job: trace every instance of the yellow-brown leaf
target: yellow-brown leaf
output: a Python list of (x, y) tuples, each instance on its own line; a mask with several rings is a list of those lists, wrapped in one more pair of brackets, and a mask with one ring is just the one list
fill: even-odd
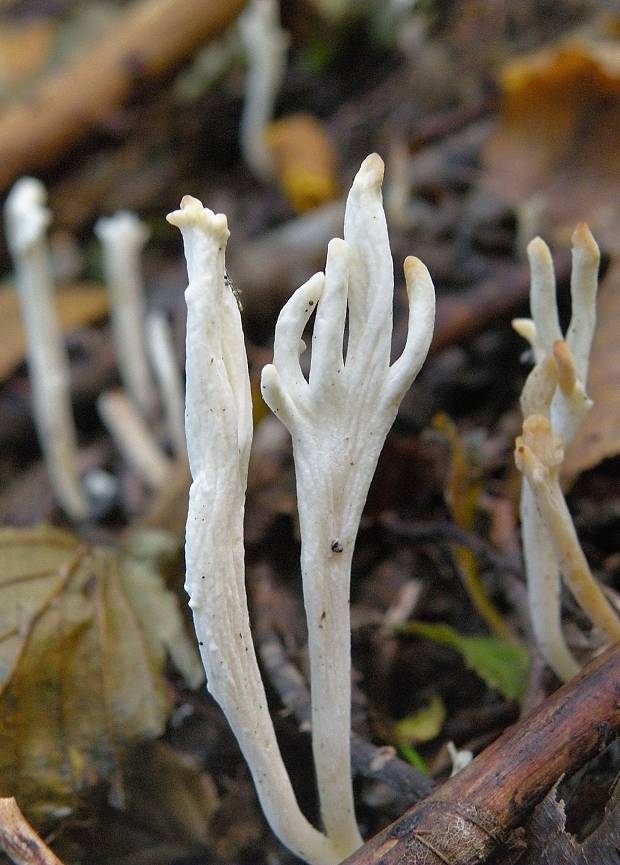
[(336, 165), (337, 161), (336, 153), (324, 127), (314, 116), (307, 114), (296, 114), (282, 119), (268, 125), (265, 131), (265, 139), (272, 156), (279, 185), (294, 209), (300, 213), (308, 211), (336, 197), (339, 193)]
[(194, 688), (202, 679), (200, 661), (184, 630), (175, 597), (166, 589), (159, 575), (143, 560), (110, 549), (88, 546), (67, 532), (44, 527), (33, 529), (0, 529), (0, 787), (1, 796), (15, 796), (24, 810), (39, 825), (71, 811), (81, 791), (117, 772), (122, 751), (132, 743), (162, 734), (171, 706), (164, 671), (167, 652)]
[(15, 88), (28, 83), (42, 68), (49, 60), (53, 46), (56, 26), (51, 18), (37, 18), (32, 20), (20, 21), (3, 20), (0, 29), (0, 96), (11, 95)]
[[(92, 282), (87, 282), (76, 285), (63, 287), (56, 292), (56, 301), (60, 323), (65, 332), (92, 324), (106, 316), (108, 311), (107, 295), (104, 287)], [(0, 290), (0, 381), (5, 380), (25, 357), (25, 337), (22, 325), (19, 299), (15, 291), (10, 286)]]
[(546, 233), (553, 229), (558, 240), (568, 239), (578, 221), (587, 221), (598, 240), (609, 250), (620, 249), (620, 236), (618, 232), (620, 177), (620, 40), (608, 38), (569, 40), (510, 62), (504, 69), (500, 78), (502, 105), (500, 124), (488, 143), (484, 157), (486, 183), (493, 191), (512, 204), (524, 204), (535, 195), (541, 209), (541, 223)]

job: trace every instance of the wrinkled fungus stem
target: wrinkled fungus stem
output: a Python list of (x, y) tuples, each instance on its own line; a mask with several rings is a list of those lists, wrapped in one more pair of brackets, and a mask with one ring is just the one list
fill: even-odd
[[(317, 273), (294, 293), (282, 310), (276, 326), (273, 363), (263, 369), (261, 389), (266, 402), (292, 433), (302, 542), (301, 567), (308, 624), (312, 705), (312, 745), (325, 835), (312, 827), (299, 810), (276, 741), (251, 638), (244, 581), (243, 515), (252, 427), (249, 379), (239, 309), (225, 278), (226, 218), (202, 207), (198, 200), (185, 196), (180, 209), (167, 218), (183, 232), (189, 279), (188, 289), (186, 434), (192, 482), (186, 538), (186, 582), (210, 690), (226, 714), (250, 768), (265, 815), (279, 838), (302, 859), (318, 865), (339, 862), (363, 843), (355, 820), (350, 757), (351, 675), (349, 588), (352, 556), (362, 510), (382, 445), (403, 397), (421, 367), (430, 345), (434, 318), (434, 289), (427, 269), (414, 257), (405, 260), (405, 275), (410, 304), (408, 338), (401, 357), (390, 367), (393, 291), (392, 261), (381, 197), (383, 163), (375, 153), (364, 161), (353, 183), (346, 208), (344, 238), (329, 243), (325, 274)], [(305, 379), (299, 363), (303, 331), (315, 311), (310, 379)], [(348, 313), (348, 343), (344, 357), (344, 327)]]
[(314, 865), (332, 865), (342, 859), (330, 841), (307, 821), (299, 809), (277, 742), (252, 641), (245, 588), (243, 522), (248, 463), (252, 434), (251, 397), (243, 335), (238, 305), (224, 277), (226, 244), (229, 234), (225, 216), (204, 208), (198, 200), (185, 195), (178, 210), (167, 218), (183, 232), (189, 280), (186, 296), (188, 310), (187, 333), (186, 434), (192, 479), (186, 535), (186, 584), (209, 689), (225, 713), (251, 771), (263, 811), (275, 834), (300, 858)]

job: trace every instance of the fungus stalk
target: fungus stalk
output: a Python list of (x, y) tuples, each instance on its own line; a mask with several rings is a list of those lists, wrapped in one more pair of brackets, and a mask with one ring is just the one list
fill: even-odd
[(535, 365), (526, 382), (522, 393), (523, 435), (517, 439), (515, 455), (517, 465), (524, 475), (520, 507), (529, 603), (534, 632), (546, 660), (559, 677), (565, 680), (578, 673), (579, 665), (567, 646), (561, 628), (560, 573), (586, 614), (613, 639), (620, 639), (620, 627), (618, 620), (591, 574), (577, 538), (559, 482), (559, 473), (566, 449), (575, 436), (591, 405), (585, 389), (590, 351), (596, 320), (596, 299), (599, 250), (587, 226), (581, 223), (574, 232), (571, 283), (572, 316), (565, 340), (559, 325), (553, 265), (549, 249), (539, 237), (528, 245), (531, 273), (530, 300), (532, 319), (516, 320), (513, 324), (518, 333), (528, 340), (534, 353)]
[(149, 235), (147, 227), (135, 214), (121, 210), (112, 217), (99, 219), (95, 226), (95, 232), (102, 244), (104, 273), (109, 295), (113, 340), (122, 383), (137, 409), (147, 418), (151, 413), (156, 399), (148, 364), (144, 334), (145, 308), (140, 259), (140, 255)]
[(274, 170), (271, 156), (265, 138), (265, 128), (272, 119), (276, 100), (285, 74), (287, 53), (290, 40), (288, 33), (279, 24), (279, 0), (251, 0), (238, 22), (247, 57), (247, 68), (245, 82), (245, 94), (240, 131), (240, 145), (245, 162), (257, 178), (266, 183), (272, 178)]
[(146, 324), (147, 340), (152, 365), (159, 390), (168, 436), (175, 456), (185, 459), (186, 454), (186, 445), (184, 425), (184, 402), (183, 385), (177, 360), (171, 327), (163, 311), (149, 314)]
[[(362, 843), (354, 815), (350, 758), (350, 715), (351, 681), (349, 592), (352, 554), (364, 503), (383, 443), (403, 397), (421, 367), (431, 342), (434, 317), (434, 290), (428, 271), (418, 259), (407, 257), (404, 267), (410, 305), (408, 338), (402, 356), (390, 367), (393, 293), (393, 267), (381, 194), (384, 165), (375, 153), (363, 162), (347, 199), (343, 240), (335, 239), (329, 244), (325, 274), (318, 273), (296, 291), (282, 310), (276, 326), (273, 363), (263, 369), (262, 390), (264, 399), (292, 434), (302, 546), (301, 563), (308, 626), (312, 701), (312, 740), (323, 822), (328, 836), (344, 857)], [(309, 380), (304, 377), (299, 362), (304, 328), (316, 308)], [(344, 330), (348, 310), (348, 339), (345, 357)]]
[(251, 771), (263, 811), (275, 834), (300, 858), (315, 865), (332, 865), (344, 858), (332, 843), (308, 822), (299, 808), (277, 744), (251, 636), (244, 579), (243, 515), (252, 429), (250, 388), (240, 314), (232, 291), (225, 281), (225, 249), (229, 234), (225, 216), (208, 210), (196, 199), (185, 195), (180, 208), (167, 218), (182, 231), (188, 269), (187, 308), (186, 433), (190, 470), (192, 478), (186, 536), (186, 583), (209, 689), (225, 713)]
[(534, 496), (540, 517), (548, 532), (557, 564), (578, 604), (594, 624), (598, 626), (614, 641), (620, 641), (620, 620), (610, 605), (593, 577), (577, 536), (573, 522), (560, 486), (559, 469), (563, 461), (564, 454), (560, 438), (553, 435), (549, 420), (541, 415), (532, 415), (523, 422), (523, 435), (516, 440), (516, 464), (525, 476)]
[(15, 275), (27, 340), (27, 354), (34, 420), (50, 481), (57, 499), (70, 518), (79, 521), (88, 516), (88, 504), (78, 476), (76, 436), (70, 400), (69, 363), (54, 304), (53, 287), (46, 237), (46, 230), (51, 219), (49, 211), (45, 206), (46, 194), (44, 186), (34, 178), (23, 178), (14, 185), (5, 204), (6, 235), (15, 270)]
[(100, 418), (126, 462), (149, 487), (156, 490), (162, 487), (170, 473), (172, 463), (160, 447), (149, 426), (122, 389), (104, 391), (97, 399), (97, 407)]

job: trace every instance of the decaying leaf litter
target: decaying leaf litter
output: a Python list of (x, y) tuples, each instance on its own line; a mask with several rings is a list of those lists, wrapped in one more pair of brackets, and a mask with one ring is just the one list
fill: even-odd
[[(283, 27), (291, 34), (289, 69), (276, 108), (281, 127), (275, 179), (259, 185), (241, 162), (238, 133), (244, 77), (239, 36), (230, 30), (209, 45), (186, 33), (164, 70), (133, 69), (123, 88), (108, 91), (96, 122), (69, 127), (66, 142), (23, 152), (14, 174), (34, 171), (49, 183), (55, 266), (67, 292), (83, 291), (67, 326), (81, 472), (104, 469), (118, 482), (113, 493), (76, 536), (17, 526), (64, 525), (39, 463), (28, 403), (28, 382), (13, 327), (1, 350), (1, 510), (9, 565), (16, 556), (22, 570), (4, 568), (3, 794), (12, 795), (65, 861), (294, 861), (270, 836), (258, 813), (247, 774), (225, 722), (199, 689), (189, 641), (185, 664), (177, 656), (191, 632), (175, 638), (172, 659), (186, 676), (164, 669), (163, 622), (180, 635), (183, 601), (180, 547), (188, 475), (182, 464), (154, 494), (120, 456), (96, 416), (95, 399), (117, 381), (107, 324), (95, 325), (102, 297), (75, 284), (103, 280), (92, 224), (118, 208), (136, 208), (152, 230), (144, 261), (149, 308), (163, 310), (172, 324), (180, 360), (183, 340), (183, 272), (175, 240), (162, 218), (186, 190), (227, 214), (233, 227), (228, 271), (240, 292), (253, 383), (255, 436), (246, 517), (248, 593), (279, 738), (306, 813), (315, 803), (302, 715), (307, 671), (298, 582), (298, 528), (288, 441), (259, 402), (259, 370), (272, 359), (269, 338), (280, 303), (323, 262), (327, 241), (341, 231), (340, 193), (371, 149), (387, 160), (385, 197), (398, 274), (399, 261), (415, 252), (429, 267), (439, 294), (434, 356), (401, 409), (375, 475), (356, 548), (352, 583), (354, 767), (365, 779), (355, 787), (364, 838), (449, 774), (448, 742), (475, 755), (556, 685), (534, 650), (527, 621), (515, 512), (519, 481), (510, 455), (519, 427), (517, 400), (526, 373), (508, 319), (526, 313), (525, 243), (537, 232), (557, 246), (558, 285), (566, 287), (569, 266), (563, 256), (574, 224), (587, 218), (603, 247), (603, 273), (590, 393), (596, 404), (581, 441), (568, 454), (572, 513), (593, 570), (615, 604), (618, 575), (617, 424), (614, 383), (620, 369), (613, 334), (617, 151), (609, 140), (618, 108), (618, 23), (591, 4), (559, 3), (551, 15), (529, 2), (518, 10), (463, 3), (457, 16), (450, 4), (384, 11), (381, 3), (344, 12), (301, 0), (283, 5)], [(64, 66), (74, 68), (65, 82), (83, 94), (80, 66), (93, 32), (110, 26), (130, 40), (137, 3), (38, 12), (14, 3), (3, 49), (5, 111), (12, 100), (26, 99)], [(559, 791), (567, 802), (569, 851), (599, 820), (617, 768), (617, 750), (600, 757), (595, 782), (587, 774)], [(585, 658), (598, 646), (567, 594), (566, 637), (573, 651)], [(479, 583), (506, 633), (497, 637), (472, 599)], [(406, 307), (397, 274), (395, 354), (403, 347)], [(309, 132), (291, 122), (297, 113), (314, 115), (321, 143), (308, 148)], [(76, 560), (31, 564), (40, 549), (69, 549)], [(289, 671), (280, 682), (267, 652), (276, 645)], [(441, 411), (453, 420), (459, 439), (433, 420)], [(160, 418), (152, 425), (160, 443), (167, 439)], [(177, 6), (177, 16), (195, 14), (191, 2)], [(525, 833), (540, 832), (541, 810)], [(135, 741), (159, 734), (168, 720), (163, 741)], [(297, 681), (297, 705), (285, 696)], [(105, 641), (106, 627), (124, 638)]]

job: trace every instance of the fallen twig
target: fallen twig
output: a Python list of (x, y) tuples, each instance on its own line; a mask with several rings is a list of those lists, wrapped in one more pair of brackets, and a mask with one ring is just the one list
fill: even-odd
[(207, 40), (222, 30), (243, 8), (244, 0), (140, 0), (131, 4), (128, 9), (97, 43), (91, 46), (69, 65), (52, 74), (22, 99), (6, 107), (0, 114), (0, 188), (4, 188), (21, 173), (50, 165), (64, 152), (83, 138), (127, 99), (137, 83), (160, 78)]
[(480, 865), (509, 838), (511, 830), (519, 825), (563, 773), (573, 772), (610, 743), (620, 732), (620, 704), (618, 689), (620, 678), (620, 646), (615, 646), (591, 663), (581, 674), (554, 693), (531, 714), (509, 729), (466, 768), (376, 836), (345, 861), (345, 865), (443, 865), (450, 862), (462, 865)]
[(523, 566), (519, 556), (507, 555), (496, 551), (492, 545), (474, 533), (466, 530), (452, 522), (439, 520), (427, 521), (412, 521), (399, 519), (396, 515), (389, 513), (381, 517), (380, 522), (394, 537), (418, 543), (427, 543), (431, 541), (445, 541), (458, 543), (470, 550), (485, 564), (490, 566), (498, 572), (507, 572), (517, 577), (523, 578)]
[(14, 798), (0, 798), (0, 847), (16, 865), (64, 865), (39, 837), (23, 816)]

